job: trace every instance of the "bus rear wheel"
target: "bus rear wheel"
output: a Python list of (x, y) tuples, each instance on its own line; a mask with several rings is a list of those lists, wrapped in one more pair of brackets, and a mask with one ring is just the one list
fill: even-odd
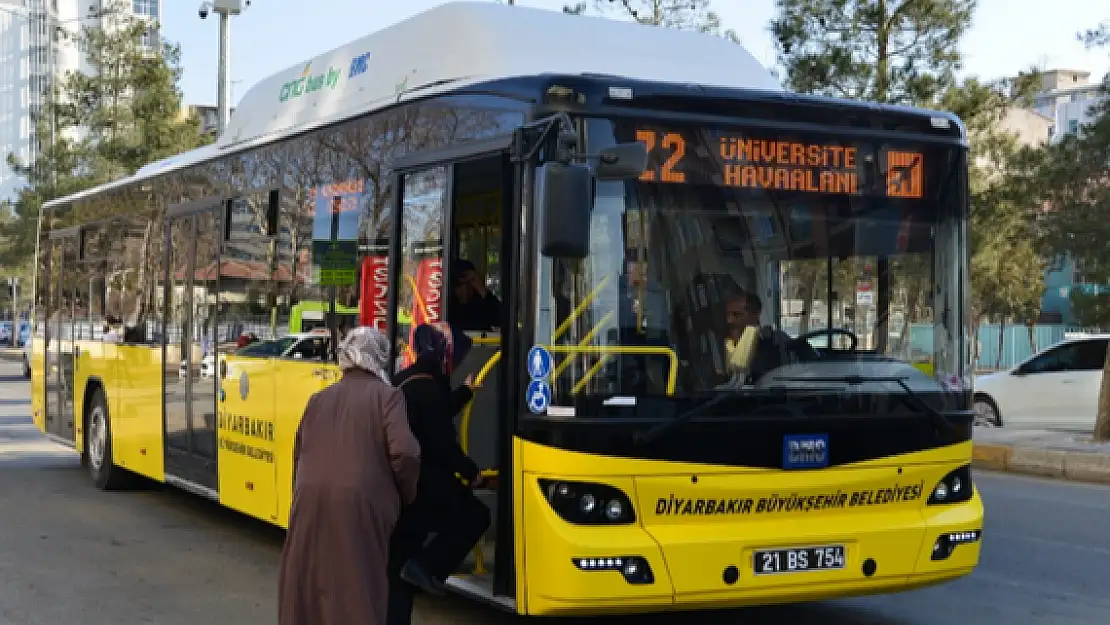
[(124, 470), (112, 463), (112, 439), (108, 409), (103, 389), (95, 389), (87, 405), (85, 419), (85, 434), (83, 460), (95, 486), (102, 490), (115, 490), (124, 486), (126, 479)]

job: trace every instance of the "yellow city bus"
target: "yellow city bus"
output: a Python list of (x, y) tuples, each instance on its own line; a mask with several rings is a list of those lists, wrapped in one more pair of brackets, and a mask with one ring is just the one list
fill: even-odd
[[(967, 576), (979, 562), (983, 509), (971, 476), (967, 140), (961, 121), (945, 113), (787, 94), (743, 47), (713, 36), (496, 4), (462, 2), (440, 6), (266, 79), (248, 91), (218, 143), (147, 167), (129, 177), (46, 204), (32, 364), (33, 414), (38, 428), (79, 452), (96, 487), (109, 489), (139, 477), (184, 488), (266, 522), (285, 526), (291, 504), (292, 442), (306, 400), (340, 375), (324, 339), (268, 356), (234, 353), (233, 311), (266, 308), (282, 320), (303, 300), (352, 308), (389, 334), (402, 364), (412, 324), (449, 318), (454, 261), (470, 257), (502, 302), (500, 316), (472, 330), (477, 343), (459, 375), (475, 372), (480, 390), (460, 418), (461, 441), (491, 479), (479, 494), (491, 508), (494, 526), (448, 587), (522, 615), (631, 613), (794, 602), (907, 590)], [(199, 365), (215, 353), (219, 371)], [(108, 317), (124, 322), (104, 333)]]
[[(292, 306), (290, 311), (289, 334), (308, 332), (320, 328), (328, 327), (328, 316), (331, 315), (328, 302), (310, 301), (301, 301)], [(337, 317), (337, 327), (355, 326), (359, 325), (359, 309), (355, 307), (337, 305), (334, 312)]]

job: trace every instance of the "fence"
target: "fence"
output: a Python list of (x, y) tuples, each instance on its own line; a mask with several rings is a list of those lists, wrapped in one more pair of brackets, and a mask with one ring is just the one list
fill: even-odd
[[(1006, 369), (1015, 366), (1035, 353), (1065, 339), (1065, 333), (1078, 329), (1060, 324), (1042, 325), (1034, 325), (1031, 334), (1028, 326), (1014, 325), (984, 324), (979, 327), (977, 335), (979, 342), (978, 359), (975, 367), (980, 370)], [(1000, 333), (1002, 338), (1001, 355), (999, 349)]]
[[(977, 330), (978, 350), (974, 351), (978, 356), (975, 367), (977, 371), (990, 371), (1014, 367), (1032, 355), (1064, 339), (1067, 332), (1096, 331), (1060, 324), (1040, 324), (1032, 327), (1032, 337), (1028, 326), (1013, 324), (982, 324)], [(910, 330), (911, 345), (914, 350), (931, 354), (933, 342), (933, 326), (929, 324), (912, 324)], [(999, 343), (1000, 335), (1002, 340), (1001, 351)]]

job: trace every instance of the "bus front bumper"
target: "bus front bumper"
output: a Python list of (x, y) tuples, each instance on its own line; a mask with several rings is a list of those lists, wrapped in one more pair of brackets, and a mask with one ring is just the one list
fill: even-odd
[[(763, 524), (737, 522), (610, 527), (573, 527), (551, 513), (542, 498), (527, 503), (536, 505), (526, 532), (526, 613), (533, 615), (593, 615), (712, 609), (804, 602), (905, 591), (947, 582), (970, 574), (979, 562), (983, 511), (978, 493), (970, 501), (943, 507), (857, 515), (818, 524), (806, 519), (780, 519)], [(813, 570), (755, 575), (755, 551), (842, 544), (845, 555), (842, 567), (832, 570)], [(633, 556), (650, 568), (650, 582), (632, 580), (619, 567)]]

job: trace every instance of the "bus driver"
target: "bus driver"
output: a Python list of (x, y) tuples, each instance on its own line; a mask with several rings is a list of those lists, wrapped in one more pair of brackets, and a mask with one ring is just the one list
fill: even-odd
[(780, 330), (770, 327), (761, 327), (760, 322), (762, 310), (762, 303), (758, 295), (752, 292), (741, 291), (727, 299), (725, 303), (725, 316), (727, 328), (727, 335), (725, 341), (725, 353), (730, 354), (737, 346), (746, 328), (751, 327), (759, 329), (760, 333), (758, 344), (748, 374), (748, 383), (754, 383), (766, 373), (796, 359), (794, 339)]

